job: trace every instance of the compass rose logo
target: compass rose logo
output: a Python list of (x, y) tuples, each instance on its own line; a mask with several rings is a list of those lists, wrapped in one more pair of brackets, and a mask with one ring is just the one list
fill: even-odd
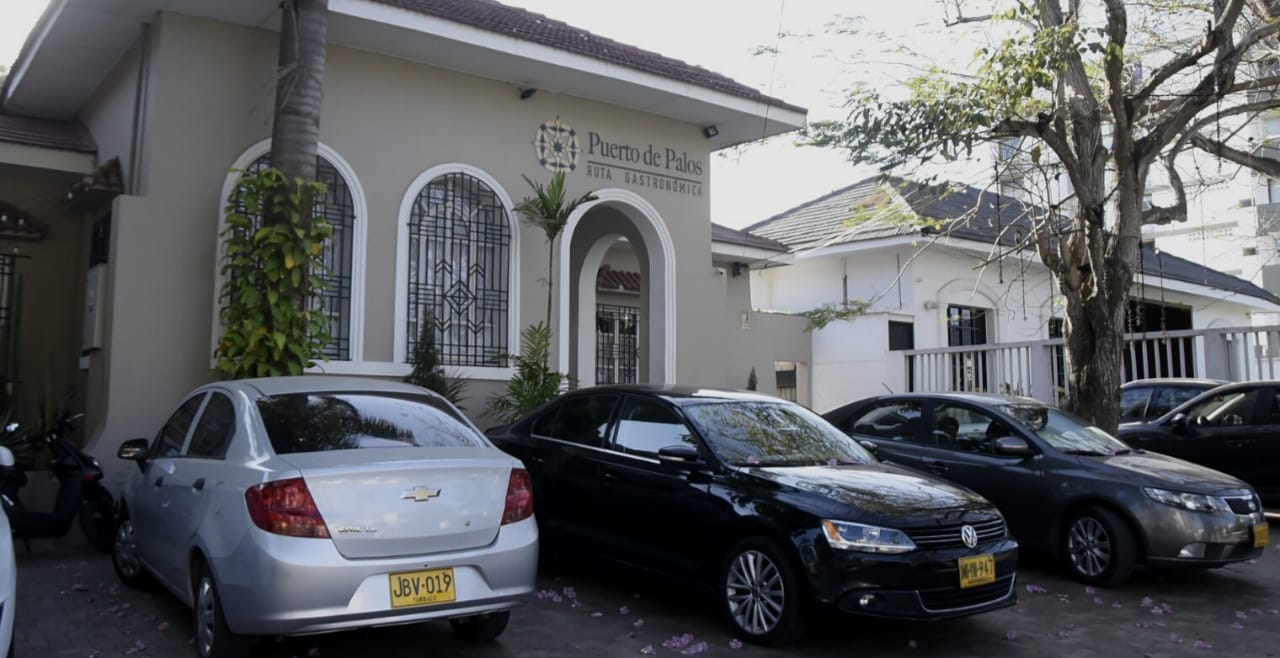
[(532, 142), (537, 159), (542, 166), (551, 172), (572, 171), (576, 168), (580, 150), (575, 130), (557, 117), (553, 120), (545, 121), (539, 127)]

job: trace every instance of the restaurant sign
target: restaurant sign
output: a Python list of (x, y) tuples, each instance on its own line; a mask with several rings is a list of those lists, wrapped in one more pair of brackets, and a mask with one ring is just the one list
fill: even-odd
[(691, 156), (688, 152), (654, 144), (638, 145), (609, 140), (606, 136), (594, 131), (588, 131), (583, 141), (577, 132), (558, 118), (541, 124), (533, 142), (538, 161), (549, 171), (572, 171), (577, 169), (580, 159), (585, 166), (587, 176), (595, 179), (698, 197), (704, 194), (701, 178), (705, 170), (704, 162)]

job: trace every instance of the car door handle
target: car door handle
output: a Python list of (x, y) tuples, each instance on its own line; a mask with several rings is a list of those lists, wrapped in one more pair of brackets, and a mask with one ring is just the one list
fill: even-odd
[(606, 470), (602, 472), (601, 477), (606, 480), (617, 480), (618, 476), (614, 472)]
[(164, 479), (163, 475), (162, 476), (158, 478), (153, 482), (153, 486), (158, 487), (162, 486)]
[(942, 462), (936, 460), (924, 459), (923, 463), (926, 469), (934, 473), (945, 473), (949, 468)]
[(193, 490), (199, 491), (203, 489), (205, 484), (205, 478), (198, 478), (193, 482), (192, 487)]
[(1234, 448), (1244, 447), (1253, 444), (1255, 440), (1249, 439), (1235, 439), (1233, 440), (1228, 440), (1224, 441), (1224, 444), (1230, 447), (1236, 447)]

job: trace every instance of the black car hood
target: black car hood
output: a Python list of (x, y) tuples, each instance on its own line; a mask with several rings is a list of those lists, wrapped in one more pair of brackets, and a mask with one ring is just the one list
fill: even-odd
[(1249, 486), (1237, 478), (1209, 468), (1162, 454), (1148, 451), (1141, 451), (1116, 455), (1080, 458), (1123, 471), (1116, 476), (1147, 486), (1164, 487), (1174, 487), (1193, 493), (1218, 493), (1227, 489), (1249, 490)]
[(850, 519), (894, 527), (927, 527), (996, 517), (998, 513), (993, 505), (977, 494), (965, 488), (898, 466), (880, 463), (867, 465), (784, 467), (756, 467), (745, 470), (751, 475), (785, 487), (819, 495), (853, 509)]

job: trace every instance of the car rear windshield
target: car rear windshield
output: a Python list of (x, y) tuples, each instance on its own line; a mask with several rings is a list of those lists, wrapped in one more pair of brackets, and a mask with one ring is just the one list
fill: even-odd
[(476, 447), (489, 445), (478, 430), (447, 403), (428, 397), (394, 396), (372, 393), (298, 393), (271, 396), (258, 399), (257, 406), (274, 452), (280, 454), (388, 447)]
[(682, 408), (717, 456), (726, 463), (737, 466), (797, 466), (855, 464), (868, 464), (876, 461), (866, 449), (823, 419), (802, 406), (785, 402), (751, 401), (730, 401), (687, 404)]

